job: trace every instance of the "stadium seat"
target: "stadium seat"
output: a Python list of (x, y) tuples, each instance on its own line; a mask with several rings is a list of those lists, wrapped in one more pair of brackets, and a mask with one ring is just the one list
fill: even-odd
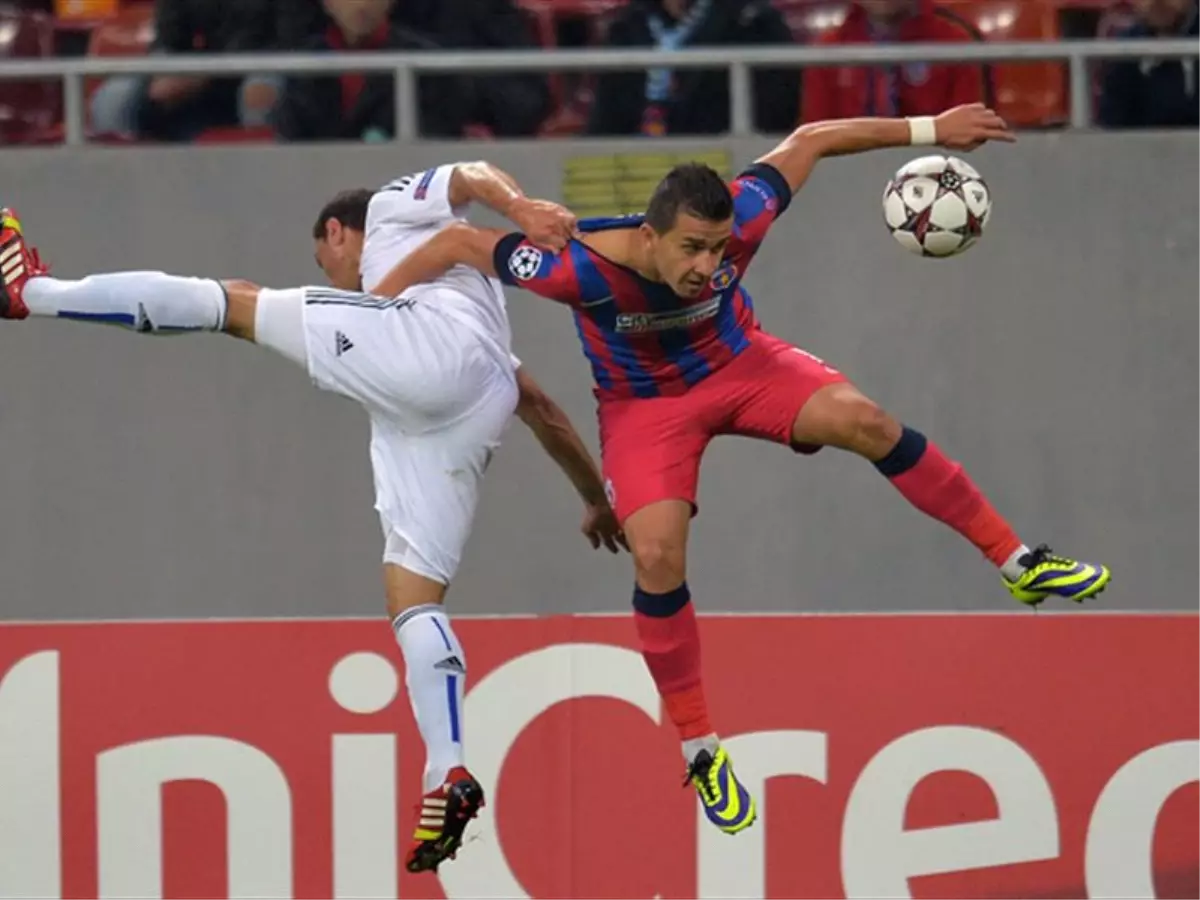
[(88, 30), (100, 22), (117, 14), (121, 6), (120, 0), (54, 0), (53, 7), (56, 24), (59, 29)]
[[(0, 144), (37, 144), (50, 141), (62, 114), (62, 85), (59, 79), (31, 81), (0, 81)], [(55, 30), (53, 17), (42, 11), (22, 10), (7, 6), (0, 6), (0, 59), (23, 59), (52, 57), (54, 53)]]
[[(992, 66), (996, 110), (1012, 124), (1021, 127), (1057, 127), (1067, 122), (1067, 73), (1064, 63), (1040, 63), (999, 64)], [(988, 42), (1057, 40), (1059, 36), (1056, 4), (1045, 0), (938, 0), (938, 4), (976, 28)]]
[(253, 127), (230, 126), (209, 128), (192, 140), (194, 144), (227, 144), (250, 143), (275, 143), (277, 135), (275, 131), (271, 126)]

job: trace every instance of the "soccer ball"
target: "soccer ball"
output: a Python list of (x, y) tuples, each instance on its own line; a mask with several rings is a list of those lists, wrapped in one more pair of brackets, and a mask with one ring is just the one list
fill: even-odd
[(971, 166), (958, 158), (935, 155), (913, 160), (900, 169), (888, 183), (883, 196), (883, 208), (885, 221), (894, 238), (906, 249), (918, 255), (929, 257), (949, 257), (962, 253), (978, 241), (987, 225), (991, 212), (991, 193), (981, 175)]

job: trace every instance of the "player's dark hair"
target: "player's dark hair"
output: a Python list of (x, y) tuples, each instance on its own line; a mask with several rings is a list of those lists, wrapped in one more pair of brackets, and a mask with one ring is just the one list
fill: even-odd
[(326, 204), (321, 210), (313, 227), (313, 238), (319, 240), (326, 236), (326, 225), (332, 220), (337, 220), (344, 227), (364, 232), (368, 205), (375, 192), (367, 189), (360, 188), (341, 192)]
[(645, 221), (657, 232), (661, 234), (671, 230), (681, 212), (705, 221), (718, 222), (728, 219), (733, 215), (733, 199), (725, 180), (711, 167), (703, 163), (691, 162), (675, 166), (660, 182), (653, 193), (645, 214)]

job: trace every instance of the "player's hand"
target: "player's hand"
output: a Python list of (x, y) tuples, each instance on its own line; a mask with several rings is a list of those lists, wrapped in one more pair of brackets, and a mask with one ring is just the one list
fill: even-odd
[(564, 249), (577, 230), (577, 217), (567, 208), (554, 202), (527, 198), (523, 198), (515, 204), (510, 212), (509, 217), (525, 235), (530, 242), (543, 249), (558, 252)]
[(980, 103), (973, 103), (952, 108), (935, 117), (936, 138), (939, 145), (950, 150), (971, 151), (990, 140), (1013, 142), (1017, 139), (1003, 119), (993, 110)]
[(581, 530), (594, 549), (599, 549), (602, 543), (613, 554), (620, 552), (618, 546), (628, 550), (626, 539), (613, 510), (608, 503), (587, 505)]

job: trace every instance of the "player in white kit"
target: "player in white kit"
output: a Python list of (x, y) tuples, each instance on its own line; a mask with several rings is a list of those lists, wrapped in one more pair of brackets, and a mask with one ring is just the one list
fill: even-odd
[(156, 272), (113, 273), (70, 282), (52, 278), (24, 237), (15, 213), (0, 209), (0, 318), (21, 319), (29, 315), (117, 324), (151, 335), (218, 330), (269, 347), (304, 368), (317, 386), (360, 402), (370, 414), (370, 452), (384, 541), (384, 574), (388, 611), (405, 661), (410, 702), (427, 750), (424, 793), (406, 865), (411, 872), (434, 870), (460, 847), (464, 827), (484, 803), (483, 789), (464, 766), (462, 709), (467, 659), (441, 606), (471, 529), (483, 474), (515, 410), (572, 481), (585, 503), (584, 532), (593, 545), (616, 551), (623, 538), (608, 503), (597, 466), (565, 414), (546, 396), (513, 356), (504, 298), (499, 282), (465, 267), (393, 299), (362, 292), (359, 285), (373, 286), (410, 251), (459, 218), (471, 200), (484, 203), (538, 236), (548, 249), (562, 249), (574, 229), (574, 217), (559, 205), (526, 198), (510, 177), (483, 162), (441, 166), (392, 182), (378, 192), (350, 190), (326, 205), (313, 229), (317, 260), (334, 286), (271, 290), (246, 282), (177, 277)]

